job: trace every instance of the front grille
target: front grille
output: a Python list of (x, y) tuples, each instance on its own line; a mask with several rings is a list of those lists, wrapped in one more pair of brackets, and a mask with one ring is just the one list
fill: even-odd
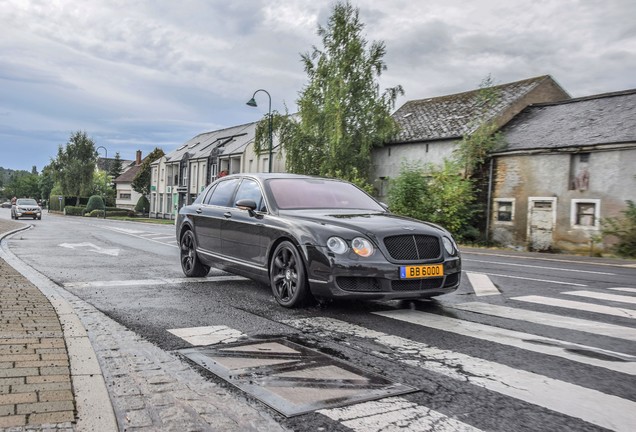
[(340, 288), (346, 291), (365, 292), (377, 292), (382, 290), (376, 278), (368, 277), (342, 277), (337, 277), (336, 280), (337, 283)]
[(399, 235), (384, 238), (384, 244), (391, 257), (396, 260), (409, 261), (414, 261), (439, 258), (441, 252), (439, 239), (435, 236), (423, 235)]
[(426, 278), (428, 279), (405, 280), (394, 280), (390, 283), (393, 291), (415, 291), (430, 290), (440, 288), (443, 278)]

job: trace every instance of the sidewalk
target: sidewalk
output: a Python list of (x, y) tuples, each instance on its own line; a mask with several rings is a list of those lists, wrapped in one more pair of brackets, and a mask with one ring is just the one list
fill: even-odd
[[(37, 287), (0, 256), (0, 429), (12, 431), (53, 431), (94, 430), (117, 431), (117, 426), (113, 412), (97, 362), (83, 327), (76, 322), (77, 317), (65, 301), (53, 298), (53, 302)], [(28, 224), (15, 221), (0, 220), (0, 240), (9, 234), (28, 228)], [(87, 363), (92, 366), (90, 371), (85, 371)], [(86, 377), (92, 387), (87, 387)], [(97, 392), (91, 389), (97, 384)], [(100, 380), (103, 391), (99, 391)]]
[(69, 431), (128, 432), (183, 431), (282, 432), (289, 431), (272, 414), (246, 399), (231, 387), (207, 379), (180, 355), (163, 350), (110, 318), (90, 304), (60, 287), (13, 255), (2, 239), (10, 235), (12, 243), (32, 237), (29, 223), (0, 219), (0, 431), (20, 432)]

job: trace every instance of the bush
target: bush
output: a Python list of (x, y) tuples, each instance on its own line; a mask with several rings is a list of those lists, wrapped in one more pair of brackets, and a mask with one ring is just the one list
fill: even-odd
[(150, 208), (150, 204), (148, 200), (145, 196), (142, 195), (139, 199), (135, 207), (135, 211), (139, 213), (148, 213)]
[(457, 164), (446, 160), (443, 166), (439, 167), (430, 165), (424, 168), (416, 164), (404, 164), (399, 176), (390, 182), (390, 187), (388, 196), (390, 209), (394, 213), (438, 224), (445, 228), (462, 241), (464, 235), (469, 236), (475, 236), (470, 228), (470, 222), (473, 212), (472, 204), (474, 200), (472, 183), (458, 175), (460, 170)]
[(93, 210), (85, 213), (85, 216), (92, 217), (104, 218), (104, 210), (102, 209), (95, 209)]
[(81, 206), (65, 206), (64, 209), (65, 214), (69, 216), (83, 216), (85, 213), (85, 207)]
[(101, 196), (97, 195), (92, 195), (89, 199), (88, 203), (86, 207), (86, 212), (90, 213), (97, 209), (102, 211), (105, 207), (104, 202)]
[(602, 231), (603, 235), (616, 237), (619, 240), (614, 249), (617, 255), (624, 257), (629, 257), (636, 258), (636, 204), (630, 200), (626, 200), (627, 208), (622, 211), (623, 217), (609, 218), (602, 220)]

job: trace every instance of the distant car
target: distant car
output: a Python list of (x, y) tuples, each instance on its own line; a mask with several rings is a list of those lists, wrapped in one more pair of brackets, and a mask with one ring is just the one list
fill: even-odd
[(176, 235), (180, 250), (180, 260), (184, 274), (189, 277), (204, 277), (212, 266), (269, 284), (277, 302), (284, 307), (302, 306), (310, 298), (392, 299), (427, 298), (456, 290), (460, 284), (461, 264), (460, 253), (450, 232), (436, 225), (392, 214), (380, 203), (353, 184), (338, 180), (289, 174), (237, 174), (223, 177), (210, 184), (191, 205), (184, 206), (179, 212), (176, 222)]
[(38, 204), (35, 199), (27, 198), (20, 198), (16, 200), (16, 204), (11, 207), (11, 219), (18, 219), (22, 217), (31, 217), (40, 220), (42, 216), (42, 209)]
[(11, 208), (11, 202), (7, 201), (5, 202), (3, 202), (0, 206), (3, 208)]

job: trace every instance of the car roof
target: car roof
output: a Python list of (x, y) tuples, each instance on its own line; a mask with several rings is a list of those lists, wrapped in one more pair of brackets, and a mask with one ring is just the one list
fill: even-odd
[(250, 177), (255, 178), (260, 180), (275, 179), (320, 179), (338, 181), (345, 181), (340, 179), (317, 176), (305, 175), (301, 174), (285, 173), (236, 173), (220, 178), (221, 179), (235, 178)]

